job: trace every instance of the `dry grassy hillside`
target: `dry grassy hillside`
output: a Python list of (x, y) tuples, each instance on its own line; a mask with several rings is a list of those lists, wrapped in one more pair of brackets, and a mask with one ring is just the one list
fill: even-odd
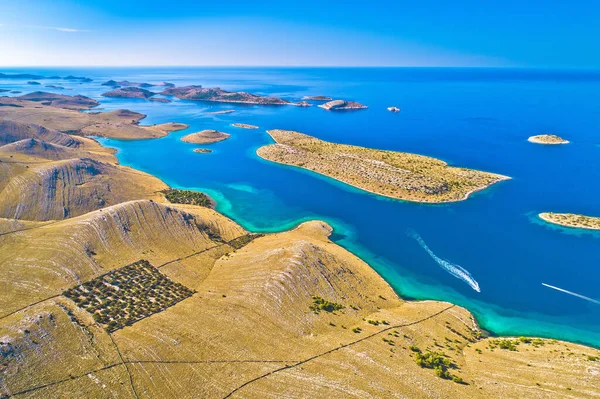
[[(536, 339), (484, 339), (469, 312), (446, 302), (404, 302), (365, 262), (328, 240), (332, 228), (322, 221), (307, 222), (288, 232), (254, 236), (214, 210), (205, 207), (167, 203), (161, 191), (166, 186), (157, 179), (93, 156), (70, 158), (73, 152), (113, 157), (91, 139), (76, 147), (48, 137), (67, 138), (55, 133), (40, 135), (38, 128), (27, 127), (27, 138), (15, 133), (0, 150), (0, 216), (0, 262), (0, 398), (320, 398), (438, 398), (457, 397), (480, 398), (600, 398), (600, 352), (570, 343)], [(120, 318), (123, 312), (137, 316), (112, 326), (107, 320)], [(189, 201), (199, 199), (179, 191), (169, 198)], [(151, 263), (139, 268), (141, 258)]]
[(170, 132), (185, 129), (188, 125), (176, 123), (169, 123), (151, 126), (140, 126), (139, 122), (145, 115), (127, 110), (117, 110), (109, 112), (80, 112), (76, 110), (68, 109), (36, 102), (7, 97), (0, 97), (0, 120), (38, 124), (46, 128), (73, 134), (110, 137), (124, 139), (137, 139), (156, 138), (165, 136)]
[[(53, 289), (43, 293), (49, 296), (65, 288), (140, 257), (147, 258), (166, 276), (196, 291), (192, 297), (110, 335), (100, 328), (91, 316), (62, 296), (55, 296), (0, 318), (0, 334), (5, 355), (0, 387), (18, 397), (108, 397), (250, 398), (379, 397), (600, 397), (594, 376), (600, 371), (600, 363), (588, 359), (598, 352), (576, 345), (545, 340), (517, 344), (516, 351), (501, 348), (495, 339), (478, 339), (477, 329), (469, 312), (450, 304), (437, 302), (402, 302), (366, 264), (328, 240), (329, 226), (320, 222), (308, 222), (293, 231), (260, 237), (236, 251), (215, 237), (222, 236), (224, 241), (244, 232), (231, 222), (208, 209), (199, 209), (192, 224), (185, 215), (194, 208), (178, 209), (148, 202), (136, 202), (22, 233), (13, 234), (13, 243), (40, 242), (49, 252), (32, 252), (29, 272), (22, 263), (12, 268), (11, 277), (22, 276), (27, 281), (52, 282)], [(450, 373), (465, 380), (463, 384), (437, 377), (434, 370), (417, 365), (417, 350), (425, 354), (428, 350), (443, 352), (451, 362)], [(33, 295), (41, 286), (32, 284), (18, 292), (2, 289), (3, 297), (41, 299)], [(314, 308), (315, 296), (344, 307), (333, 311)], [(195, 225), (201, 221), (215, 226), (211, 235)], [(106, 225), (98, 225), (99, 213), (113, 213)], [(80, 242), (68, 249), (60, 244), (75, 238)], [(0, 264), (4, 271), (14, 257), (7, 256)], [(117, 220), (129, 226), (125, 232), (115, 224)], [(57, 272), (66, 274), (52, 280), (49, 276)], [(146, 236), (151, 223), (156, 234)], [(56, 254), (52, 262), (47, 260), (50, 253)], [(73, 265), (66, 270), (58, 265)]]

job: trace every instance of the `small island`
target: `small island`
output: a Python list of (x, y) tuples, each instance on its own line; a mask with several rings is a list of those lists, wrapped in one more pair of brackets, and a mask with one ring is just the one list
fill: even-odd
[(27, 84), (30, 85), (40, 85), (42, 84), (36, 81), (28, 81)]
[(145, 89), (138, 87), (125, 87), (123, 88), (119, 88), (102, 94), (102, 96), (106, 97), (125, 98), (129, 98), (148, 99), (156, 94)]
[(160, 98), (152, 97), (147, 99), (150, 101), (161, 103), (171, 103), (171, 100), (163, 98)]
[(484, 189), (499, 181), (511, 179), (507, 176), (470, 169), (449, 166), (444, 162), (434, 158), (408, 153), (373, 149), (349, 145), (331, 143), (297, 132), (281, 130), (269, 130), (268, 132), (277, 143), (259, 148), (257, 153), (260, 157), (278, 163), (304, 168), (372, 193), (401, 200), (428, 203), (441, 203), (465, 200), (473, 193)]
[(192, 150), (196, 153), (200, 153), (204, 154), (208, 153), (212, 153), (212, 150), (203, 148), (199, 148)]
[(206, 115), (214, 115), (225, 114), (237, 112), (234, 110), (222, 110), (220, 111), (205, 112)]
[(592, 217), (579, 214), (546, 212), (538, 215), (541, 219), (549, 223), (555, 224), (567, 227), (574, 228), (594, 230), (600, 230), (600, 217)]
[(44, 87), (56, 89), (62, 90), (66, 89), (62, 86), (56, 85), (47, 85)]
[(312, 104), (306, 101), (301, 101), (297, 103), (295, 103), (296, 106), (301, 107), (311, 107), (312, 105)]
[(260, 127), (253, 125), (241, 123), (234, 123), (230, 125), (237, 128), (250, 129), (257, 129)]
[(292, 103), (277, 97), (263, 96), (245, 92), (230, 92), (217, 88), (204, 88), (198, 85), (177, 87), (169, 87), (159, 94), (170, 96), (174, 96), (180, 99), (187, 100), (215, 102), (251, 104), (262, 105), (288, 105)]
[(227, 139), (231, 136), (226, 133), (220, 132), (216, 130), (203, 130), (203, 131), (187, 135), (181, 138), (181, 141), (188, 143), (197, 144), (207, 144), (219, 142)]
[(570, 142), (556, 135), (552, 134), (541, 134), (543, 135), (539, 135), (528, 137), (528, 141), (532, 143), (541, 144), (552, 145), (567, 144)]
[[(85, 77), (81, 77), (70, 75), (65, 77), (64, 76), (63, 80), (77, 80), (83, 83), (83, 82), (87, 83), (92, 82), (92, 79)], [(53, 76), (52, 78), (54, 78)]]
[(334, 100), (330, 97), (324, 96), (306, 96), (302, 97), (302, 100), (323, 101), (330, 101)]
[(110, 81), (105, 82), (100, 85), (105, 86), (107, 86), (115, 88), (122, 87), (122, 86), (127, 87), (132, 87), (147, 88), (157, 86), (166, 86), (173, 85), (168, 83), (164, 82), (154, 85), (156, 84), (145, 83), (131, 82), (126, 80), (122, 81), (108, 80)]
[(353, 101), (338, 100), (334, 100), (318, 106), (327, 110), (353, 110), (364, 109), (368, 108), (368, 107), (360, 103)]

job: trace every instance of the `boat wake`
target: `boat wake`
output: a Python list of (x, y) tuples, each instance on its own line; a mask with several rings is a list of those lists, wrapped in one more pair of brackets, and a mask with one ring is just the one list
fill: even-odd
[(600, 301), (581, 295), (561, 288), (557, 287), (544, 283), (542, 283), (543, 286), (562, 292), (571, 295), (588, 301), (596, 304), (600, 305)]
[(425, 251), (446, 271), (455, 277), (462, 280), (472, 287), (475, 291), (480, 292), (480, 288), (478, 283), (471, 275), (468, 271), (459, 265), (443, 259), (434, 254), (424, 241), (420, 235), (415, 231), (410, 228), (407, 232), (407, 236), (414, 238)]

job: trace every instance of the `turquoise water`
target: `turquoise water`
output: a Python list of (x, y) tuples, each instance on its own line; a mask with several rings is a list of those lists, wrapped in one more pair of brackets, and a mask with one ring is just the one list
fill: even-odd
[[(600, 300), (600, 234), (547, 225), (536, 217), (540, 211), (570, 212), (600, 215), (600, 72), (475, 69), (400, 68), (396, 69), (308, 68), (221, 68), (137, 69), (36, 70), (31, 73), (87, 76), (95, 80), (91, 83), (65, 83), (65, 94), (81, 93), (100, 100), (102, 109), (126, 108), (149, 115), (143, 123), (184, 122), (191, 128), (156, 140), (125, 141), (102, 139), (103, 144), (117, 148), (120, 162), (156, 175), (173, 187), (204, 190), (217, 200), (217, 209), (252, 231), (272, 232), (288, 229), (303, 221), (321, 218), (336, 229), (332, 239), (365, 260), (405, 298), (446, 300), (472, 310), (481, 326), (497, 334), (543, 336), (570, 340), (600, 347), (600, 305), (541, 286), (545, 283)], [(456, 165), (504, 174), (514, 178), (475, 194), (467, 201), (440, 205), (415, 204), (378, 197), (308, 171), (263, 161), (255, 155), (256, 148), (272, 142), (265, 130), (274, 128), (296, 130), (330, 141), (430, 155)], [(100, 97), (107, 87), (98, 85), (109, 78), (156, 82), (165, 80), (180, 84), (198, 84), (274, 95), (297, 101), (304, 95), (324, 95), (359, 101), (371, 107), (367, 110), (345, 113), (327, 112), (319, 108), (276, 107), (202, 103), (176, 100), (169, 104)], [(205, 147), (214, 150), (210, 155), (193, 153), (195, 146), (179, 141), (184, 134), (209, 128), (231, 133), (231, 139)], [(528, 136), (552, 132), (572, 141), (566, 146), (539, 146), (527, 142)], [(444, 264), (461, 266), (478, 284), (481, 293), (443, 268)], [(0, 86), (26, 92), (40, 89), (4, 79)], [(261, 126), (258, 130), (236, 129), (229, 124), (238, 122)], [(407, 233), (410, 228), (419, 234), (433, 256)], [(205, 112), (235, 108), (236, 113), (206, 116)], [(390, 113), (385, 108), (394, 105), (403, 109), (399, 114)]]

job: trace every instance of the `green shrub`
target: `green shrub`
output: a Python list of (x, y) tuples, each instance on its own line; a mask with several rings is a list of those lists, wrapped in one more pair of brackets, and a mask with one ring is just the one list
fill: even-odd
[(332, 312), (340, 310), (344, 308), (344, 306), (338, 303), (332, 302), (329, 301), (317, 296), (312, 296), (313, 304), (308, 308), (318, 314), (322, 310), (328, 312)]
[(172, 203), (194, 205), (208, 207), (212, 207), (213, 203), (211, 199), (204, 193), (188, 190), (171, 189), (167, 189), (162, 191), (168, 201)]

